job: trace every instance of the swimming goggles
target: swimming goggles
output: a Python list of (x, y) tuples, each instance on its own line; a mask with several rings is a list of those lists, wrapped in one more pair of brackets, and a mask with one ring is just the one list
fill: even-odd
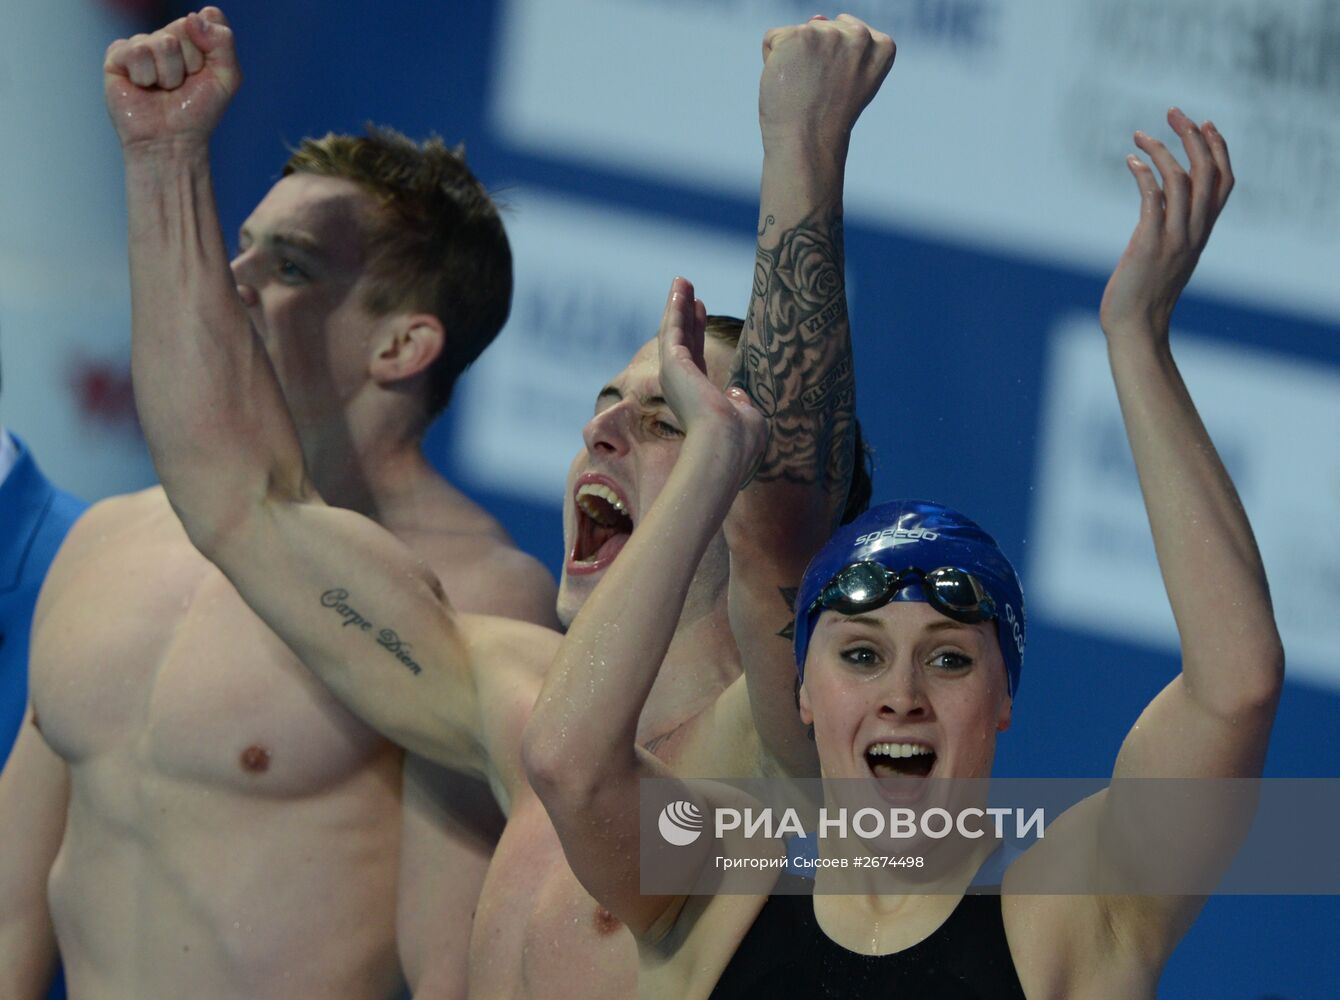
[(821, 591), (806, 613), (812, 613), (819, 608), (830, 609), (846, 615), (852, 615), (876, 609), (892, 601), (901, 590), (913, 583), (918, 583), (927, 602), (938, 611), (951, 619), (968, 624), (986, 621), (996, 617), (995, 604), (978, 579), (966, 570), (954, 567), (940, 567), (927, 572), (912, 566), (896, 573), (877, 562), (863, 561), (850, 564), (839, 571)]

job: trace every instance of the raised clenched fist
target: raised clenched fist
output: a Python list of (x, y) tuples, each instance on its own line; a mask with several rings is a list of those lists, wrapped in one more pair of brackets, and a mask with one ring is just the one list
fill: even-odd
[(760, 122), (765, 145), (774, 140), (821, 138), (844, 143), (862, 110), (873, 99), (894, 61), (897, 49), (891, 37), (844, 13), (832, 21), (818, 15), (805, 24), (769, 30), (763, 40), (764, 67), (760, 87)]
[(184, 141), (206, 141), (241, 83), (232, 30), (220, 9), (207, 6), (152, 33), (115, 41), (107, 50), (104, 65), (104, 88), (108, 110), (125, 151)]

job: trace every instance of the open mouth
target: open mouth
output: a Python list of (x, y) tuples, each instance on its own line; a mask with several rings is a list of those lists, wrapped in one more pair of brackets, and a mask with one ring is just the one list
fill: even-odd
[(931, 774), (937, 759), (936, 753), (930, 746), (919, 743), (897, 742), (880, 742), (869, 745), (865, 753), (866, 762), (882, 791), (895, 797), (902, 797), (912, 794), (919, 794), (923, 786), (922, 782)]
[(579, 484), (575, 493), (576, 535), (569, 567), (569, 572), (592, 572), (609, 564), (617, 555), (632, 533), (634, 525), (627, 502), (609, 482), (588, 480)]

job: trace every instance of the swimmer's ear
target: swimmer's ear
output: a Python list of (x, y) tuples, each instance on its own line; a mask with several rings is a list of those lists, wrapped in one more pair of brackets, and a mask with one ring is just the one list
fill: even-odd
[(1008, 696), (1002, 699), (997, 719), (996, 726), (998, 732), (1004, 732), (1009, 729), (1012, 721), (1012, 698)]
[(372, 341), (369, 374), (379, 384), (385, 385), (401, 381), (425, 371), (440, 355), (444, 346), (445, 334), (441, 321), (431, 314), (417, 313), (394, 317)]
[(801, 721), (807, 726), (812, 726), (814, 722), (814, 716), (807, 689), (803, 683), (799, 687), (797, 700)]

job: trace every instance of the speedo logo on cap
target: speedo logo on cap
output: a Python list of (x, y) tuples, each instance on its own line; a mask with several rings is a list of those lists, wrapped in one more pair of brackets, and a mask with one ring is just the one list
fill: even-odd
[(932, 541), (938, 539), (938, 533), (927, 529), (919, 528), (897, 528), (888, 528), (857, 537), (854, 544), (865, 544), (886, 538), (893, 538)]
[(1011, 605), (1005, 604), (1004, 608), (1006, 619), (1011, 631), (1013, 639), (1017, 647), (1019, 655), (1022, 656), (1024, 651), (1024, 641), (1021, 624), (1016, 615)]

